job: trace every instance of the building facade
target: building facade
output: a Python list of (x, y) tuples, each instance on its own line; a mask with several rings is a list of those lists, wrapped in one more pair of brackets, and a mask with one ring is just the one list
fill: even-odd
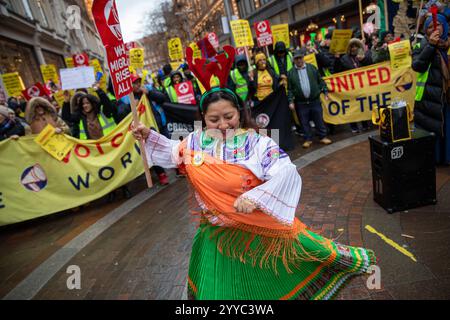
[(85, 1), (78, 0), (0, 0), (0, 73), (18, 72), (27, 87), (37, 82), (43, 82), (40, 70), (40, 64), (53, 64), (60, 68), (65, 68), (64, 57), (69, 57), (76, 53), (86, 52), (91, 58), (96, 58), (103, 62), (104, 51), (92, 20), (89, 16)]
[(160, 40), (164, 38), (164, 34), (152, 34), (141, 39), (137, 41), (140, 46), (144, 48), (145, 55), (144, 62), (144, 68), (153, 72), (157, 72), (163, 65), (169, 62), (168, 53), (167, 43)]

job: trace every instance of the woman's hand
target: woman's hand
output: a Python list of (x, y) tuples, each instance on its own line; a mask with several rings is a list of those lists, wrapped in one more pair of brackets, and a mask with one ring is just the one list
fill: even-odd
[(432, 45), (437, 45), (440, 39), (440, 34), (439, 30), (435, 30), (437, 31), (433, 31), (429, 37), (429, 43)]
[(239, 212), (248, 214), (250, 213), (256, 209), (256, 206), (251, 202), (250, 201), (239, 197), (240, 198), (237, 198), (234, 204), (234, 207), (238, 213)]
[(137, 140), (141, 140), (145, 141), (148, 137), (150, 134), (150, 129), (146, 127), (141, 123), (139, 123), (136, 127), (134, 122), (133, 121), (131, 125), (133, 137)]
[(11, 140), (13, 140), (17, 141), (19, 138), (19, 136), (17, 135), (14, 135), (10, 136)]

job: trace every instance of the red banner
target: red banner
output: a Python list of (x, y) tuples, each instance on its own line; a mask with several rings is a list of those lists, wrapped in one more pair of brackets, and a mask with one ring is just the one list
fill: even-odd
[(271, 45), (273, 44), (273, 39), (269, 21), (268, 20), (264, 20), (264, 21), (254, 23), (254, 28), (256, 33), (258, 45), (259, 46), (261, 47)]
[(108, 65), (116, 99), (119, 99), (124, 96), (132, 93), (132, 88), (131, 75), (129, 69), (129, 62), (128, 53), (123, 42), (116, 5), (114, 0), (94, 0), (92, 7), (92, 11), (96, 26), (106, 50)]
[(129, 51), (132, 49), (137, 48), (137, 45), (135, 41), (130, 41), (132, 42), (126, 42), (125, 45), (126, 50)]
[(27, 101), (35, 97), (49, 96), (51, 94), (47, 90), (42, 84), (38, 82), (39, 83), (34, 84), (33, 86), (29, 87), (22, 91), (22, 94)]
[(190, 81), (186, 81), (181, 83), (174, 85), (174, 87), (176, 91), (178, 99), (178, 103), (187, 104), (191, 104), (195, 105), (196, 103), (193, 87), (192, 82)]
[(74, 67), (87, 66), (89, 66), (89, 57), (86, 53), (82, 53), (80, 54), (76, 54), (72, 56)]
[(117, 8), (114, 0), (94, 0), (92, 6), (92, 12), (97, 30), (104, 46), (117, 46), (123, 44), (123, 40), (122, 35)]
[(108, 62), (108, 66), (110, 71), (112, 84), (113, 84), (116, 99), (119, 99), (124, 96), (132, 92), (132, 88), (131, 75), (129, 69), (129, 61), (125, 47), (123, 43), (121, 45), (115, 46), (110, 46), (106, 47), (107, 58)]

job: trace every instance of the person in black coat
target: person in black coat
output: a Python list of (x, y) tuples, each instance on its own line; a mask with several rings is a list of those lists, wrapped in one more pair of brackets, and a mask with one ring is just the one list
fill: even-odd
[(425, 36), (420, 43), (417, 43), (413, 51), (412, 64), (413, 70), (419, 73), (416, 89), (416, 98), (414, 114), (415, 126), (421, 128), (436, 134), (436, 163), (441, 164), (450, 164), (450, 121), (449, 98), (448, 87), (450, 82), (449, 69), (448, 70), (449, 62), (447, 54), (449, 48), (448, 31), (448, 25), (444, 15), (438, 15), (438, 25), (435, 32), (431, 16), (426, 20), (424, 26), (424, 32)]
[(0, 142), (9, 138), (16, 139), (20, 136), (25, 136), (25, 130), (19, 121), (14, 121), (16, 120), (11, 119), (9, 110), (6, 106), (0, 105)]

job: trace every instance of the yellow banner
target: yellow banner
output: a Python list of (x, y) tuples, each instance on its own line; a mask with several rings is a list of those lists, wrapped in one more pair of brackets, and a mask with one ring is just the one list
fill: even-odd
[(59, 78), (56, 66), (52, 64), (49, 64), (45, 65), (40, 65), (40, 68), (43, 79), (45, 84), (50, 80), (56, 84), (60, 83), (59, 82)]
[(65, 59), (64, 57), (67, 68), (73, 68), (74, 66), (73, 58), (71, 57), (65, 57)]
[(10, 97), (16, 97), (21, 95), (23, 90), (25, 90), (25, 87), (21, 78), (18, 72), (13, 72), (15, 73), (6, 73), (1, 75), (5, 89)]
[(408, 40), (398, 42), (394, 43), (388, 45), (390, 56), (391, 65), (394, 70), (403, 68), (411, 66), (412, 62), (411, 51), (410, 41)]
[(130, 50), (130, 65), (133, 66), (134, 69), (143, 69), (144, 67), (144, 49), (142, 48), (134, 48)]
[[(133, 116), (129, 114), (110, 134), (98, 140), (80, 140), (67, 136), (65, 137), (74, 142), (75, 146), (62, 161), (58, 161), (40, 147), (34, 140), (37, 135), (21, 137), (18, 141), (4, 140), (0, 144), (0, 226), (15, 223), (66, 210), (95, 200), (131, 181), (143, 173), (143, 166), (139, 150), (139, 145), (128, 130)], [(151, 109), (144, 95), (139, 103), (138, 110), (140, 121), (148, 127), (157, 128)]]
[(344, 54), (346, 53), (348, 44), (351, 39), (353, 32), (351, 29), (335, 29), (333, 32), (331, 41), (330, 46), (330, 53), (337, 54)]
[(323, 108), (323, 114), (325, 122), (333, 124), (341, 124), (355, 122), (372, 119), (372, 109), (390, 105), (394, 99), (401, 99), (406, 101), (410, 106), (414, 106), (416, 74), (411, 67), (394, 70), (391, 67), (389, 62), (382, 63), (337, 74), (323, 78), (327, 85), (329, 92), (329, 100), (325, 99), (324, 95), (320, 96)]
[(312, 54), (307, 55), (304, 57), (304, 61), (306, 61), (304, 62), (314, 65), (317, 69), (318, 67), (316, 56), (313, 52)]
[(289, 28), (288, 24), (280, 24), (276, 25), (271, 25), (271, 29), (274, 41), (274, 47), (276, 43), (280, 41), (285, 43), (286, 47), (288, 48), (290, 47), (290, 43)]
[(93, 67), (94, 67), (94, 72), (96, 80), (97, 80), (97, 73), (100, 72), (102, 73), (102, 76), (99, 81), (100, 85), (100, 88), (105, 92), (107, 92), (107, 77), (105, 73), (104, 72), (99, 60), (97, 59), (93, 59), (89, 61), (89, 65)]
[(248, 20), (231, 20), (230, 23), (231, 28), (236, 47), (244, 47), (249, 46), (253, 47), (254, 45), (253, 39), (250, 27)]
[(184, 55), (183, 54), (183, 50), (181, 40), (180, 38), (171, 38), (170, 40), (169, 38), (168, 44), (169, 56), (172, 61), (181, 60), (183, 60)]

